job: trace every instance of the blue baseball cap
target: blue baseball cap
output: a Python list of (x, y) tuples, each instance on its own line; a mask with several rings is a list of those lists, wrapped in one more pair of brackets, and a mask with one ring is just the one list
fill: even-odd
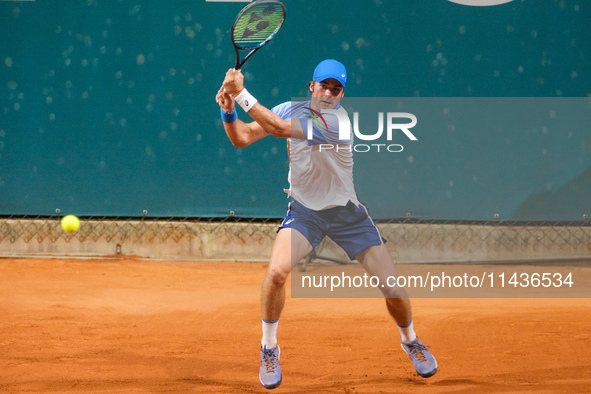
[(318, 83), (330, 78), (333, 78), (339, 81), (344, 88), (346, 86), (347, 74), (345, 66), (341, 63), (335, 60), (331, 59), (327, 59), (318, 64), (318, 65), (314, 71), (313, 77)]

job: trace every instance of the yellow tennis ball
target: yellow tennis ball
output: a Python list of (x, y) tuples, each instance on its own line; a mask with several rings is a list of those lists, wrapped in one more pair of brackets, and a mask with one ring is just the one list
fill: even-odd
[(63, 217), (61, 221), (61, 225), (64, 231), (72, 233), (78, 230), (80, 226), (80, 222), (78, 218), (76, 216), (72, 215), (68, 215), (64, 217)]

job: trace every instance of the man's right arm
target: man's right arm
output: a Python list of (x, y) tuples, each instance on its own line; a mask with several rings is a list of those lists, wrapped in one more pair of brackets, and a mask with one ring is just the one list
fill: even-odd
[[(224, 122), (225, 127), (230, 139), (234, 142), (233, 137), (238, 137), (235, 132), (237, 130), (230, 130), (229, 134), (227, 124), (237, 123), (236, 127), (239, 135), (244, 137), (247, 145), (260, 139), (270, 134), (278, 138), (290, 138), (305, 139), (304, 133), (299, 120), (286, 120), (269, 109), (258, 103), (256, 99), (246, 92), (243, 82), (243, 76), (240, 71), (230, 69), (226, 74), (222, 87), (215, 99), (222, 108), (227, 107), (229, 112), (234, 110), (236, 97), (240, 98), (240, 93), (247, 93), (252, 99), (243, 98), (247, 108), (242, 104), (243, 109), (250, 115), (254, 122), (246, 124), (234, 118), (228, 123)], [(245, 129), (243, 125), (249, 126)]]

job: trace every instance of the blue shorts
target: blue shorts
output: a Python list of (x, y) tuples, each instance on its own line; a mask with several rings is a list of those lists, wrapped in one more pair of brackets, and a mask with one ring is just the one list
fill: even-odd
[(354, 260), (356, 255), (369, 247), (381, 244), (385, 242), (382, 238), (376, 226), (370, 217), (367, 208), (361, 203), (358, 207), (350, 201), (346, 206), (339, 206), (319, 211), (309, 209), (296, 201), (292, 201), (289, 205), (288, 212), (280, 227), (296, 229), (309, 241), (314, 249), (318, 246), (325, 236), (329, 237), (345, 251), (350, 259)]

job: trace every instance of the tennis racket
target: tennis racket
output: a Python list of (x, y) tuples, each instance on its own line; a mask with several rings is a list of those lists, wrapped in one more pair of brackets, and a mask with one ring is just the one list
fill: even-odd
[[(280, 1), (274, 0), (258, 0), (251, 3), (241, 10), (234, 22), (231, 31), (231, 36), (236, 55), (236, 61), (235, 70), (240, 70), (245, 63), (256, 51), (262, 47), (272, 39), (280, 29), (285, 19), (286, 13), (285, 7)], [(249, 51), (247, 55), (240, 61), (240, 51)]]

